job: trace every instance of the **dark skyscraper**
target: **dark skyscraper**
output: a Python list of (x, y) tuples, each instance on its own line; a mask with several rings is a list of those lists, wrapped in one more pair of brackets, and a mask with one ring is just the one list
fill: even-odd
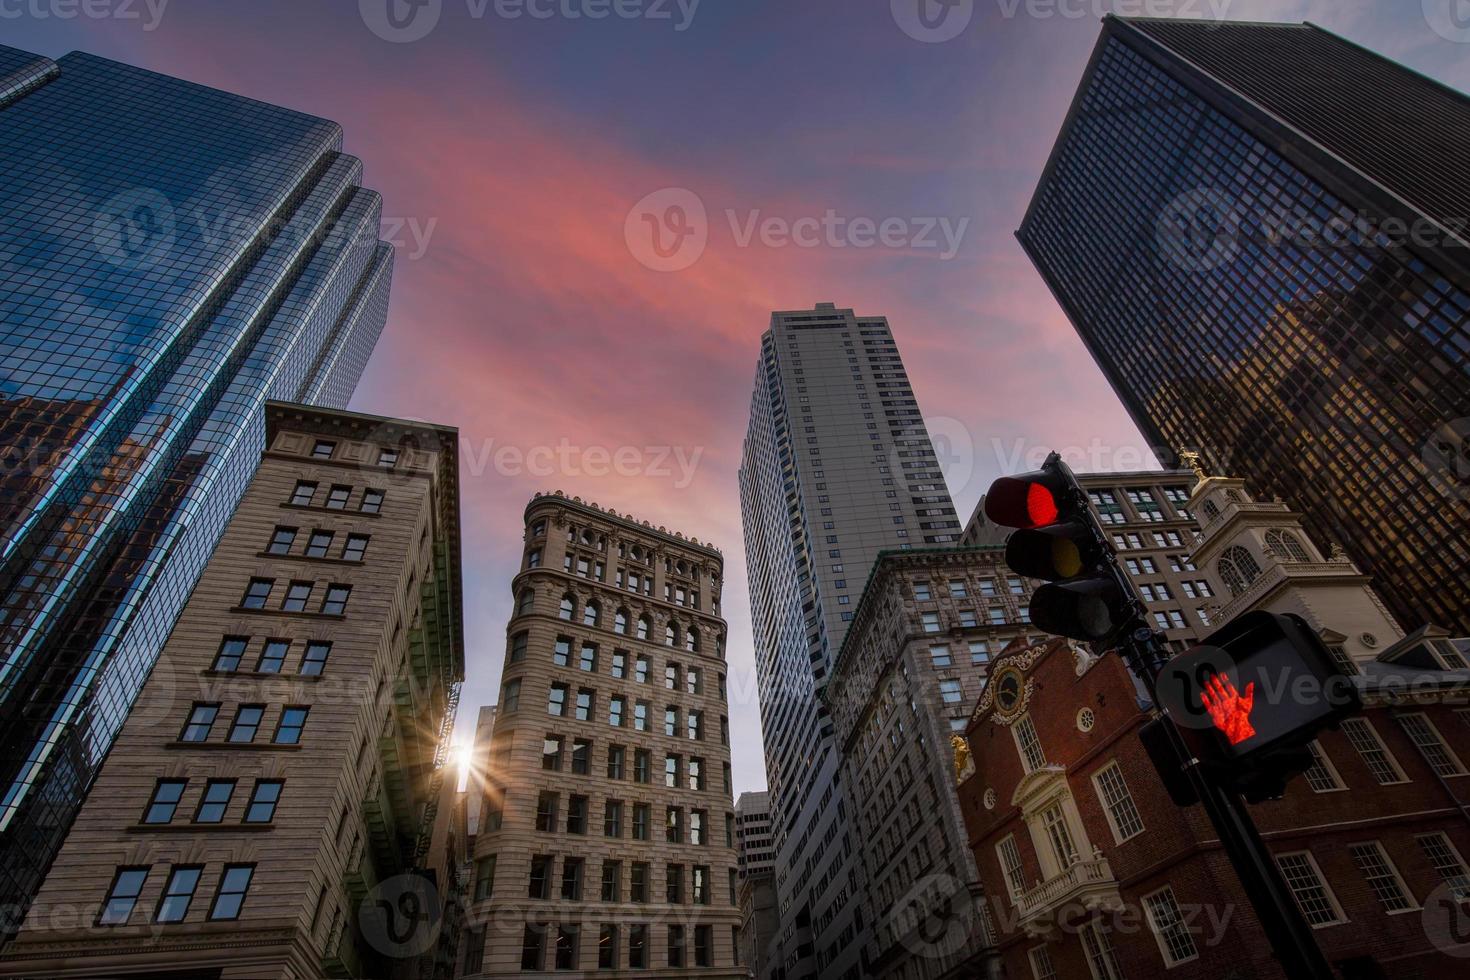
[(1460, 164), (1470, 159), (1470, 98), (1314, 26), (1109, 18), (1018, 236), (1144, 434), (1161, 446), (1204, 449), (1208, 460), (1304, 511), (1306, 528), (1325, 548), (1338, 543), (1364, 570), (1406, 629), (1431, 620), (1460, 633), (1469, 628), (1470, 496), (1470, 187)]
[(334, 123), (76, 52), (54, 61), (0, 46), (0, 356), (0, 600), (0, 902), (24, 907), (50, 861), (261, 456), (266, 399), (344, 407), (386, 320), (392, 250), (378, 241), (380, 198), (360, 187), (361, 162), (341, 153), (342, 132)]

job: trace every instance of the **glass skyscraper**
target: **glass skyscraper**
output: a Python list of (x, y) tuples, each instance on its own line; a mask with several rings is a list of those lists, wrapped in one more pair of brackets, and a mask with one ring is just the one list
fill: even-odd
[(6, 452), (0, 483), (0, 902), (23, 909), (44, 874), (145, 677), (261, 456), (268, 398), (344, 407), (386, 321), (392, 250), (378, 240), (380, 198), (360, 187), (361, 163), (342, 153), (341, 127), (324, 120), (80, 53), (51, 60), (0, 46), (0, 427)]
[(962, 530), (887, 320), (820, 303), (814, 310), (775, 312), (762, 341), (739, 480), (765, 754), (777, 851), (774, 870), (787, 978), (860, 976), (858, 936), (864, 928), (849, 881), (853, 845), (834, 723), (821, 697), (865, 583), (880, 551), (958, 542)]
[(1207, 463), (1293, 505), (1324, 550), (1337, 543), (1372, 576), (1375, 588), (1407, 630), (1431, 620), (1459, 634), (1470, 628), (1470, 386), (1470, 187), (1459, 164), (1470, 159), (1470, 99), (1315, 26), (1109, 18), (1017, 236), (1143, 432), (1159, 446), (1204, 450)]

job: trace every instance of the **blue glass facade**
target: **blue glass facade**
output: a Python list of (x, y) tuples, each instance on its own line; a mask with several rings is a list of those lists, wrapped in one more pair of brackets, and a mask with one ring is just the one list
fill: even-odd
[(0, 296), (0, 427), (6, 454), (0, 474), (0, 900), (23, 907), (49, 863), (142, 682), (236, 504), (264, 448), (264, 403), (271, 399), (344, 407), (386, 320), (392, 250), (378, 240), (380, 199), (360, 186), (361, 163), (343, 153), (337, 124), (84, 54), (49, 60), (0, 46)]
[(1470, 541), (1465, 534), (1470, 478), (1470, 253), (1461, 237), (1470, 200), (1463, 177), (1442, 163), (1470, 155), (1470, 99), (1310, 25), (1207, 24), (1109, 18), (1018, 237), (1143, 432), (1159, 446), (1203, 449), (1209, 464), (1293, 505), (1321, 546), (1339, 545), (1374, 578), (1375, 587), (1406, 629), (1432, 621), (1458, 632), (1470, 627)]

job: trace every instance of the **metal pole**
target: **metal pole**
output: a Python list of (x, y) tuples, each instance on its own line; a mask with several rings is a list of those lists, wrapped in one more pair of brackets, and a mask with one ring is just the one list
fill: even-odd
[[(1334, 974), (1312, 932), (1238, 793), (1219, 787), (1193, 756), (1180, 732), (1166, 711), (1164, 725), (1182, 769), (1190, 779), (1250, 902), (1286, 975), (1294, 980), (1333, 980)], [(1124, 640), (1127, 664), (1144, 682), (1156, 706), (1155, 681), (1167, 655), (1155, 633), (1144, 625)]]

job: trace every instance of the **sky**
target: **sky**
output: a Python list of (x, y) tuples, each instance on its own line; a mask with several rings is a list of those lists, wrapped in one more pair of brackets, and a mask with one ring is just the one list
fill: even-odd
[(364, 160), (364, 185), (383, 194), (384, 235), (398, 250), (388, 325), (351, 405), (360, 411), (457, 425), (461, 432), (467, 667), (459, 730), (468, 736), (478, 707), (496, 698), (526, 503), (535, 492), (559, 490), (713, 543), (724, 552), (735, 792), (765, 786), (736, 479), (760, 340), (772, 312), (828, 302), (889, 319), (963, 520), (995, 475), (1030, 468), (1054, 447), (1083, 469), (1147, 469), (1155, 459), (1013, 237), (1107, 12), (1315, 23), (1463, 90), (1470, 90), (1470, 3), (1454, 0), (1020, 0), (755, 0), (0, 0), (0, 42), (52, 57), (79, 49), (332, 119), (344, 126), (346, 151)]

